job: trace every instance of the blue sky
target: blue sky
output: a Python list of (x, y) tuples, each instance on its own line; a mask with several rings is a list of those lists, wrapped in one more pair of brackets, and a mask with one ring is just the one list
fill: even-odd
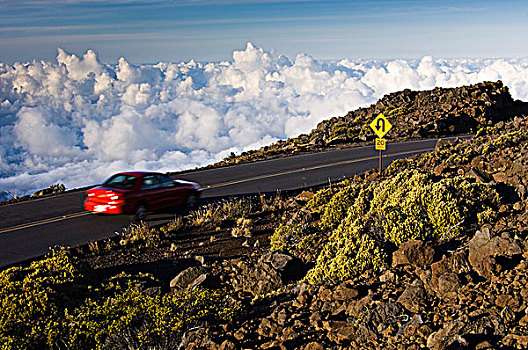
[(393, 0), (335, 1), (179, 0), (167, 1), (133, 0), (107, 1), (95, 0), (0, 0), (0, 62), (9, 63), (36, 59), (55, 60), (57, 46), (71, 53), (81, 54), (90, 49), (95, 50), (103, 62), (115, 63), (121, 56), (134, 63), (178, 62), (193, 59), (200, 61), (230, 60), (233, 50), (245, 48), (246, 42), (293, 57), (298, 53), (307, 53), (319, 59), (362, 58), (417, 58), (427, 55), (438, 57), (528, 57), (528, 1), (473, 1)]

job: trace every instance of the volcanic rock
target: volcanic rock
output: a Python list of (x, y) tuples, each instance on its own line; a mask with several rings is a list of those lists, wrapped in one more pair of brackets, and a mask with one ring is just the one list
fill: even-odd
[(405, 307), (409, 311), (413, 313), (417, 313), (424, 310), (427, 305), (427, 293), (425, 289), (421, 280), (417, 279), (413, 283), (412, 285), (408, 286), (405, 290), (400, 296), (397, 301)]
[(435, 253), (434, 249), (424, 242), (419, 240), (409, 240), (401, 245), (400, 248), (393, 253), (392, 266), (404, 265), (409, 264), (415, 267), (421, 267), (432, 263)]
[(189, 267), (181, 272), (174, 278), (170, 282), (170, 288), (178, 290), (185, 289), (195, 281), (195, 279), (199, 277), (205, 270), (200, 267)]
[(490, 278), (495, 275), (501, 270), (501, 266), (499, 260), (500, 257), (510, 257), (522, 254), (522, 250), (518, 243), (512, 240), (496, 236), (492, 238), (490, 229), (485, 227), (475, 233), (469, 244), (469, 261), (474, 270), (480, 275), (487, 278)]

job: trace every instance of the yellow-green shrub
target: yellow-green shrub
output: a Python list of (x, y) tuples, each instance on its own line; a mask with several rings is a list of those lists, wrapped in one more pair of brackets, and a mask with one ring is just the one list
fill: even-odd
[(285, 250), (292, 254), (302, 258), (316, 250), (320, 244), (324, 237), (324, 236), (313, 227), (307, 224), (280, 224), (278, 228), (274, 232), (270, 239), (271, 250)]
[[(398, 159), (392, 162), (382, 173), (386, 176), (393, 176), (402, 171), (416, 169), (417, 167), (417, 161), (413, 159), (405, 158), (401, 158), (403, 159)], [(431, 153), (423, 155), (421, 159), (430, 157)]]
[[(374, 191), (374, 195), (371, 204), (371, 210), (373, 214), (379, 217), (387, 239), (398, 246), (409, 239), (426, 239), (432, 230), (431, 218), (439, 225), (445, 222), (445, 217), (455, 220), (453, 225), (461, 220), (460, 214), (456, 212), (456, 205), (453, 209), (453, 199), (449, 198), (449, 193), (432, 191), (432, 183), (425, 174), (415, 171), (411, 172), (403, 172), (379, 185)], [(437, 205), (441, 206), (441, 209), (447, 209), (447, 213), (440, 209), (437, 214), (441, 217), (430, 217), (430, 212)], [(431, 195), (439, 196), (432, 201)], [(443, 199), (449, 201), (443, 203)]]
[(199, 289), (168, 295), (152, 295), (142, 291), (156, 281), (150, 274), (128, 275), (118, 274), (101, 285), (88, 286), (89, 279), (83, 276), (80, 266), (64, 249), (54, 251), (44, 259), (32, 263), (27, 267), (13, 267), (0, 272), (0, 349), (47, 349), (56, 348), (77, 349), (114, 348), (111, 341), (126, 342), (126, 348), (176, 348), (180, 341), (182, 333), (201, 322), (216, 322), (229, 320), (240, 311), (240, 305), (221, 292), (197, 288)]
[(131, 282), (125, 290), (118, 291), (113, 295), (97, 301), (87, 299), (83, 305), (66, 315), (70, 328), (68, 347), (82, 349), (90, 348), (101, 349), (113, 340), (118, 339), (125, 341), (134, 348), (176, 346), (184, 331), (201, 322), (213, 319), (217, 321), (227, 321), (234, 317), (240, 310), (240, 306), (226, 298), (221, 292), (201, 288), (171, 295), (150, 295), (140, 292)]
[(396, 107), (392, 106), (388, 106), (385, 111), (385, 116), (395, 118), (409, 113), (408, 109), (404, 106)]
[[(415, 170), (406, 170), (393, 177), (384, 181), (355, 187), (353, 192), (355, 200), (348, 206), (345, 219), (340, 221), (338, 227), (334, 229), (316, 261), (316, 266), (309, 273), (307, 278), (311, 283), (326, 279), (341, 280), (352, 277), (368, 269), (376, 269), (386, 265), (387, 247), (398, 246), (411, 239), (418, 239), (434, 241), (450, 239), (459, 234), (471, 224), (483, 224), (484, 219), (493, 219), (494, 210), (498, 207), (499, 199), (497, 192), (486, 185), (472, 183), (461, 177), (437, 179), (432, 175)], [(338, 218), (343, 211), (339, 206), (337, 198), (346, 198), (351, 193), (349, 188), (345, 188), (328, 201), (325, 213), (338, 212), (333, 217)], [(335, 227), (336, 221), (331, 221), (333, 225), (325, 227)]]
[(309, 282), (314, 283), (327, 279), (334, 280), (344, 280), (360, 274), (369, 269), (378, 269), (386, 266), (387, 257), (385, 252), (373, 238), (367, 233), (367, 226), (362, 223), (360, 218), (350, 215), (345, 220), (331, 236), (316, 260), (316, 266), (308, 272), (306, 278)]
[(295, 228), (293, 226), (295, 225), (280, 224), (278, 228), (276, 228), (273, 234), (270, 239), (271, 250), (281, 250), (287, 248), (291, 243), (293, 239), (297, 236)]
[(60, 338), (62, 325), (60, 321), (62, 310), (72, 302), (71, 298), (79, 297), (76, 287), (76, 282), (82, 278), (80, 271), (73, 263), (72, 259), (64, 249), (58, 249), (49, 254), (45, 259), (33, 262), (29, 267), (15, 267), (4, 270), (0, 274), (0, 342), (2, 349), (39, 349), (45, 347), (53, 348)]
[(482, 154), (486, 154), (492, 152), (497, 149), (503, 149), (518, 146), (525, 143), (528, 139), (528, 131), (523, 128), (519, 130), (513, 131), (508, 133), (504, 133), (497, 136), (484, 145), (482, 150)]
[(330, 199), (325, 207), (320, 223), (321, 230), (327, 230), (336, 228), (346, 216), (349, 208), (354, 202), (358, 195), (365, 185), (358, 185), (347, 182), (347, 184)]
[(320, 214), (324, 212), (328, 203), (339, 190), (338, 188), (333, 187), (329, 188), (323, 189), (315, 193), (314, 197), (307, 202), (306, 206), (311, 212)]

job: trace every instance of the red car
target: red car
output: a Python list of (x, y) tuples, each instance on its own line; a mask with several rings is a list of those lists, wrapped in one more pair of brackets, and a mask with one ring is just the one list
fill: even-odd
[(185, 204), (191, 208), (196, 205), (201, 194), (201, 188), (197, 183), (180, 180), (174, 180), (170, 177), (164, 174), (153, 172), (124, 172), (113, 175), (101, 185), (88, 190), (86, 193), (86, 198), (84, 202), (84, 208), (89, 211), (108, 214), (133, 214), (139, 220), (145, 220), (146, 213)]

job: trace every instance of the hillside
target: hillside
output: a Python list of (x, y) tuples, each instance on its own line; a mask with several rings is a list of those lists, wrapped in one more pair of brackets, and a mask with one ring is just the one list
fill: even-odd
[[(528, 347), (528, 192), (528, 119), (523, 113), (524, 103), (512, 101), (501, 83), (487, 83), (471, 87), (423, 92), (404, 92), (388, 95), (371, 107), (346, 114), (349, 120), (374, 116), (389, 105), (406, 113), (391, 115), (393, 139), (411, 137), (418, 130), (435, 133), (475, 132), (473, 139), (438, 142), (434, 152), (395, 162), (380, 175), (374, 169), (327, 188), (299, 193), (226, 200), (204, 206), (159, 228), (149, 228), (142, 224), (133, 225), (113, 239), (70, 250), (57, 250), (51, 257), (0, 272), (0, 339), (5, 349), (51, 347), (117, 349), (133, 348), (286, 349), (419, 349), (519, 349)], [(331, 129), (344, 119), (328, 120), (302, 139), (321, 137), (330, 148)], [(422, 104), (431, 95), (431, 101), (456, 100), (457, 112), (447, 112), (436, 103)], [(439, 119), (432, 127), (429, 121), (434, 110)], [(405, 127), (411, 119), (417, 121), (415, 129)], [(355, 130), (348, 133), (350, 142), (355, 142)], [(456, 96), (465, 96), (465, 104)]]
[(387, 95), (371, 106), (348, 112), (345, 116), (337, 117), (322, 122), (306, 136), (306, 134), (238, 155), (233, 154), (214, 166), (228, 165), (286, 156), (307, 152), (314, 152), (339, 148), (370, 145), (375, 137), (368, 124), (379, 114), (383, 113), (394, 126), (386, 137), (390, 141), (396, 141), (453, 136), (473, 133), (482, 127), (492, 125), (502, 120), (507, 120), (517, 115), (528, 114), (528, 103), (512, 99), (507, 87), (500, 80), (455, 88), (436, 88), (432, 90), (420, 91), (405, 90)]

